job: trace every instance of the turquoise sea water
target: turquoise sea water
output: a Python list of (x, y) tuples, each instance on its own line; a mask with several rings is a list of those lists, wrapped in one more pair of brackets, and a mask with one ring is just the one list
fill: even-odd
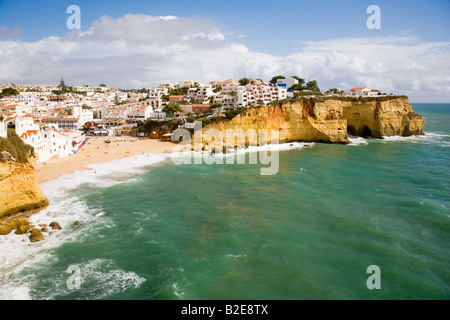
[[(312, 144), (307, 147), (297, 144), (289, 150), (280, 152), (280, 167), (277, 176), (260, 176), (260, 165), (175, 165), (163, 155), (148, 155), (96, 166), (97, 174), (90, 171), (78, 172), (41, 185), (51, 201), (50, 206), (32, 218), (37, 223), (58, 220), (64, 228), (38, 243), (22, 242), (20, 236), (12, 235), (0, 239), (0, 299), (327, 299), (450, 299), (450, 293), (450, 159), (450, 104), (413, 104), (414, 110), (425, 118), (425, 136), (404, 138), (392, 137), (383, 140), (352, 138), (353, 143), (347, 146)], [(366, 285), (367, 267), (377, 265), (381, 272), (381, 290), (369, 290)], [(78, 227), (71, 226), (75, 220), (81, 222)]]

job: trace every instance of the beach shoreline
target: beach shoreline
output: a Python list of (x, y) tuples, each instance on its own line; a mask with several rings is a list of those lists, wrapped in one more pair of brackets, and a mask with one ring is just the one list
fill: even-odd
[[(152, 139), (140, 139), (128, 137), (86, 137), (86, 143), (76, 154), (60, 158), (52, 158), (45, 162), (37, 164), (35, 167), (36, 172), (35, 179), (39, 184), (50, 180), (57, 179), (60, 175), (72, 173), (79, 170), (93, 170), (88, 166), (94, 164), (107, 163), (112, 161), (144, 154), (163, 153), (172, 153), (176, 144), (172, 142)], [(104, 141), (109, 139), (110, 143)]]

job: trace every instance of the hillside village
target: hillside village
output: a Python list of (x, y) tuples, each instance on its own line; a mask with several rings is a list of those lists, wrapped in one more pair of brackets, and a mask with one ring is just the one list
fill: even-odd
[(244, 78), (239, 80), (211, 81), (207, 84), (192, 80), (182, 80), (178, 84), (164, 83), (150, 89), (130, 90), (116, 89), (102, 84), (96, 87), (84, 86), (67, 86), (62, 78), (59, 85), (20, 85), (8, 84), (0, 85), (0, 137), (7, 137), (7, 128), (13, 128), (18, 136), (26, 143), (33, 146), (40, 162), (44, 162), (53, 157), (62, 157), (77, 153), (86, 142), (86, 136), (117, 136), (126, 135), (138, 137), (163, 138), (178, 127), (193, 128), (194, 122), (200, 119), (206, 124), (217, 119), (232, 118), (250, 106), (264, 105), (300, 96), (313, 97), (318, 95), (333, 96), (382, 96), (379, 90), (364, 87), (352, 88), (345, 92), (334, 88), (322, 94), (315, 80), (305, 83), (304, 78), (277, 76), (268, 82)]

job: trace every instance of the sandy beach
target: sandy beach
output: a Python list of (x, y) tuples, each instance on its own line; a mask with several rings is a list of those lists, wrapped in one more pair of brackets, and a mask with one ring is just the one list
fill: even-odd
[[(88, 165), (93, 164), (104, 163), (141, 154), (162, 153), (171, 153), (175, 145), (174, 143), (154, 139), (138, 140), (128, 137), (90, 137), (86, 139), (86, 145), (76, 154), (61, 158), (52, 158), (46, 162), (35, 165), (36, 173), (36, 181), (40, 183), (58, 178), (62, 174), (72, 173), (78, 170), (89, 170)], [(112, 143), (104, 143), (108, 139)]]

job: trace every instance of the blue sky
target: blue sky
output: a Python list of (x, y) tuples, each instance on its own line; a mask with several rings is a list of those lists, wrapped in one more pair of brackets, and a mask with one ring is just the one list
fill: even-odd
[[(450, 27), (450, 0), (418, 1), (343, 0), (339, 1), (311, 0), (261, 1), (149, 1), (139, 0), (117, 1), (96, 0), (80, 1), (36, 1), (2, 0), (0, 4), (0, 40), (4, 46), (3, 56), (8, 60), (8, 53), (15, 49), (14, 60), (23, 59), (23, 63), (31, 64), (29, 57), (19, 54), (36, 50), (32, 55), (35, 64), (41, 64), (39, 58), (75, 64), (83, 60), (86, 64), (93, 63), (92, 56), (88, 57), (79, 52), (85, 50), (97, 53), (101, 48), (89, 46), (75, 48), (73, 39), (68, 39), (68, 34), (75, 34), (66, 28), (67, 7), (75, 3), (81, 10), (81, 33), (90, 31), (95, 35), (103, 24), (114, 30), (115, 23), (131, 34), (146, 33), (140, 40), (150, 45), (145, 49), (134, 43), (126, 43), (130, 50), (139, 51), (140, 61), (135, 53), (124, 54), (115, 40), (129, 41), (113, 30), (105, 36), (111, 40), (110, 55), (98, 53), (94, 59), (99, 63), (105, 62), (105, 78), (86, 73), (85, 79), (72, 73), (70, 68), (54, 65), (71, 82), (80, 82), (91, 84), (103, 80), (118, 86), (149, 86), (162, 80), (177, 81), (189, 76), (182, 63), (199, 64), (191, 70), (209, 70), (209, 76), (228, 78), (243, 76), (270, 78), (271, 72), (295, 72), (303, 77), (318, 79), (322, 87), (358, 86), (363, 85), (386, 86), (380, 90), (409, 94), (424, 86), (423, 80), (437, 100), (450, 101), (450, 95), (443, 91), (450, 91), (450, 79), (438, 71), (450, 69), (444, 58), (449, 55)], [(176, 30), (185, 39), (197, 39), (196, 34), (212, 35), (219, 34), (218, 38), (204, 36), (214, 43), (180, 42), (175, 56), (169, 49), (170, 45), (161, 43), (151, 33), (157, 30), (164, 35), (165, 29), (175, 39), (170, 29)], [(367, 6), (377, 4), (381, 10), (381, 30), (369, 30), (366, 26), (366, 21), (370, 15), (366, 13)], [(17, 71), (17, 75), (0, 76), (0, 82), (13, 81), (20, 83), (37, 81), (37, 78)], [(140, 15), (152, 17), (174, 16), (180, 18), (175, 26), (171, 20), (164, 26), (143, 20)], [(224, 61), (239, 59), (241, 68), (210, 70), (215, 63), (211, 56), (218, 55), (217, 65), (224, 65)], [(122, 61), (132, 61), (132, 70), (144, 70), (145, 76), (136, 76), (115, 66)], [(382, 79), (396, 72), (408, 80), (399, 85), (393, 78), (383, 83)], [(381, 46), (372, 48), (380, 51), (380, 57), (376, 59), (362, 48), (376, 44)], [(344, 72), (346, 63), (359, 66), (339, 80), (335, 74)], [(399, 62), (389, 60), (390, 51), (400, 61), (405, 61), (404, 75), (398, 67)], [(199, 59), (183, 59), (186, 54), (199, 57), (205, 54), (205, 64)], [(2, 66), (0, 61), (0, 71), (13, 72), (11, 64)], [(169, 70), (166, 75), (156, 76), (156, 70)], [(170, 64), (165, 69), (160, 66), (170, 57)], [(417, 95), (417, 100), (425, 100), (427, 95)], [(318, 67), (323, 64), (323, 70), (310, 67), (313, 63)], [(58, 49), (53, 52), (48, 47), (50, 43)], [(101, 16), (108, 16), (112, 21), (102, 20)], [(439, 90), (434, 90), (436, 82), (441, 84)], [(67, 52), (68, 47), (73, 48), (73, 55)], [(196, 73), (191, 76), (199, 78), (202, 74)], [(91, 39), (101, 39), (98, 34)], [(144, 24), (139, 30), (138, 22)], [(375, 69), (377, 74), (369, 76)], [(125, 27), (133, 24), (134, 29)], [(351, 50), (360, 52), (352, 55)], [(183, 52), (181, 48), (190, 48)], [(57, 39), (48, 40), (49, 36)]]
[[(249, 1), (228, 0), (221, 2), (206, 0), (184, 1), (155, 1), (138, 0), (118, 1), (104, 0), (36, 1), (4, 0), (0, 3), (0, 25), (4, 25), (12, 29), (19, 26), (24, 32), (15, 37), (24, 41), (33, 41), (50, 36), (61, 36), (67, 33), (66, 22), (68, 15), (65, 8), (74, 3), (80, 7), (82, 15), (82, 30), (88, 30), (94, 21), (104, 14), (117, 18), (127, 13), (139, 13), (157, 16), (198, 16), (214, 20), (222, 31), (233, 36), (240, 36), (241, 41), (252, 50), (276, 54), (284, 54), (297, 49), (300, 41), (326, 40), (336, 38), (369, 36), (383, 36), (408, 32), (413, 32), (424, 40), (435, 41), (446, 41), (450, 39), (450, 1), (446, 0), (416, 1), (344, 0), (335, 1), (325, 0), (288, 0), (279, 2), (271, 0)], [(366, 20), (370, 15), (366, 13), (367, 6), (375, 4), (381, 8), (382, 18), (382, 28), (378, 30), (369, 30), (366, 26)]]

